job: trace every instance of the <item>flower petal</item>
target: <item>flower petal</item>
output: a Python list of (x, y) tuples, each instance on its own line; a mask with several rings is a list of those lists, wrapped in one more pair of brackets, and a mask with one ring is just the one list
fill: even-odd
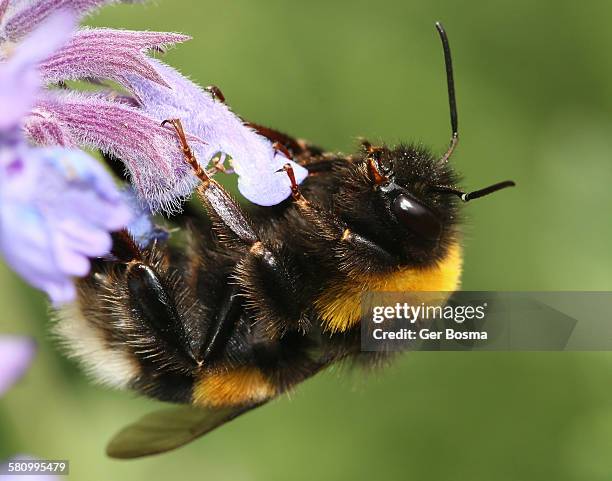
[[(250, 201), (263, 206), (271, 206), (283, 201), (291, 194), (291, 183), (289, 178), (283, 168), (288, 162), (287, 158), (278, 152), (271, 161), (267, 175), (257, 175), (257, 171), (250, 166), (242, 170), (242, 174), (238, 179), (238, 188), (242, 195)], [(308, 174), (306, 169), (290, 161), (293, 167), (297, 182), (300, 183), (305, 179)]]
[(36, 348), (35, 344), (32, 339), (26, 337), (16, 336), (0, 335), (0, 397), (23, 375), (29, 366), (35, 354)]
[(143, 0), (34, 0), (30, 1), (14, 2), (10, 5), (6, 14), (6, 20), (3, 27), (0, 31), (0, 38), (4, 37), (10, 40), (18, 40), (55, 12), (68, 10), (79, 16), (84, 16), (106, 4), (117, 3), (138, 3)]
[(2, 105), (2, 114), (0, 118), (0, 130), (6, 129), (18, 123), (33, 105), (36, 93), (40, 87), (40, 80), (37, 65), (67, 41), (75, 25), (75, 16), (68, 12), (58, 12), (50, 17), (19, 44), (7, 62), (0, 64), (0, 105)]
[(40, 113), (35, 112), (25, 118), (25, 123), (23, 127), (25, 133), (28, 138), (32, 140), (35, 144), (43, 146), (50, 146), (75, 147), (69, 133), (65, 126), (50, 116), (46, 116)]
[[(174, 131), (161, 126), (158, 120), (132, 107), (81, 94), (72, 93), (43, 99), (38, 103), (38, 108), (52, 116), (67, 127), (76, 143), (106, 152), (123, 161), (128, 168), (132, 182), (138, 193), (149, 205), (153, 211), (162, 209), (170, 212), (180, 208), (180, 201), (191, 193), (198, 181), (186, 162)], [(202, 140), (191, 136), (189, 140), (196, 153), (206, 146)]]
[(47, 292), (55, 304), (73, 300), (76, 294), (71, 277), (87, 275), (90, 267), (90, 258), (109, 254), (112, 244), (109, 232), (126, 227), (132, 216), (131, 209), (109, 175), (97, 161), (81, 151), (59, 148), (30, 148), (23, 146), (13, 151), (18, 160), (0, 165), (0, 251), (10, 266), (32, 285)]
[(75, 34), (68, 44), (51, 57), (41, 64), (40, 69), (44, 82), (57, 82), (61, 80), (74, 80), (86, 78), (103, 78), (125, 83), (126, 74), (136, 74), (155, 82), (165, 84), (164, 80), (147, 60), (146, 51), (151, 49), (162, 50), (168, 45), (189, 40), (188, 36), (170, 33), (128, 31), (108, 29), (83, 29)]
[(49, 235), (52, 231), (47, 224), (45, 217), (33, 207), (28, 205), (8, 202), (3, 197), (0, 210), (0, 251), (9, 266), (29, 283), (33, 286), (44, 290), (44, 286), (49, 282), (53, 284), (64, 281), (64, 274), (57, 268)]
[(112, 240), (110, 234), (104, 230), (96, 228), (85, 221), (75, 218), (66, 218), (55, 222), (53, 234), (51, 239), (55, 260), (59, 269), (67, 275), (79, 277), (85, 276), (89, 271), (89, 258), (99, 257), (109, 253), (112, 246)]
[(10, 0), (0, 0), (0, 23), (1, 23), (4, 17), (4, 16), (8, 9), (9, 3)]
[(168, 89), (141, 77), (133, 75), (129, 77), (130, 87), (142, 102), (144, 111), (156, 119), (179, 118), (188, 132), (206, 141), (207, 145), (198, 150), (200, 164), (206, 165), (217, 153), (222, 152), (232, 156), (232, 165), (239, 178), (239, 189), (246, 198), (257, 204), (267, 206), (276, 204), (287, 198), (291, 192), (287, 174), (275, 172), (289, 161), (293, 167), (297, 181), (301, 182), (307, 175), (307, 170), (281, 155), (275, 153), (270, 141), (249, 128), (223, 103), (216, 101), (211, 95), (170, 67), (154, 59), (148, 60), (172, 88)]

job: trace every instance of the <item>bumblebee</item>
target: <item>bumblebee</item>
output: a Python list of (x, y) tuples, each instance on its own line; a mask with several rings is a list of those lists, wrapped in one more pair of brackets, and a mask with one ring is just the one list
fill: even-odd
[[(277, 206), (246, 211), (197, 163), (178, 118), (164, 122), (176, 132), (186, 158), (200, 181), (196, 192), (208, 216), (182, 225), (182, 246), (166, 241), (142, 250), (125, 230), (114, 235), (112, 258), (95, 260), (91, 274), (79, 282), (77, 304), (59, 314), (55, 330), (63, 338), (68, 349), (98, 381), (113, 387), (130, 389), (159, 400), (187, 405), (149, 415), (120, 432), (106, 450), (112, 457), (135, 457), (166, 451), (190, 441), (233, 418), (276, 397), (325, 368), (344, 359), (373, 363), (381, 357), (360, 351), (360, 299), (365, 291), (455, 291), (459, 284), (462, 265), (461, 238), (459, 230), (459, 204), (515, 184), (509, 180), (468, 194), (457, 187), (457, 176), (449, 161), (458, 141), (458, 125), (450, 49), (444, 29), (437, 23), (445, 58), (451, 118), (452, 137), (448, 150), (440, 159), (426, 149), (415, 145), (377, 146), (364, 142), (358, 153), (343, 157), (266, 127), (249, 124), (278, 149), (308, 169), (310, 175), (298, 187), (289, 164), (284, 168), (292, 183), (292, 197)], [(212, 94), (223, 100), (219, 89), (211, 89)]]

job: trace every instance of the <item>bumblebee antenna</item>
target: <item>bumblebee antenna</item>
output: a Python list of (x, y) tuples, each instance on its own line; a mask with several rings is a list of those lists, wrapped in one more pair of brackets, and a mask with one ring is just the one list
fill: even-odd
[[(446, 153), (439, 159), (438, 163), (443, 164), (447, 162), (453, 153), (458, 142), (458, 116), (457, 112), (452, 60), (448, 37), (444, 28), (440, 22), (436, 22), (435, 26), (439, 34), (443, 48), (447, 81), (447, 85), (452, 135), (449, 147)], [(514, 181), (509, 180), (497, 183), (476, 191), (470, 192), (465, 192), (451, 186), (443, 185), (432, 186), (434, 191), (456, 195), (464, 202), (486, 196), (505, 188), (512, 187), (516, 185)]]
[(510, 180), (497, 183), (479, 190), (467, 193), (451, 186), (439, 185), (433, 187), (433, 190), (439, 192), (457, 195), (462, 201), (467, 202), (471, 200), (486, 196), (502, 189), (515, 186), (515, 182)]
[(451, 156), (458, 142), (458, 120), (453, 72), (451, 52), (447, 35), (441, 23), (436, 21), (435, 26), (439, 34), (442, 43), (444, 55), (446, 73), (451, 125), (452, 134), (450, 144), (447, 151), (439, 161), (439, 163), (446, 163)]

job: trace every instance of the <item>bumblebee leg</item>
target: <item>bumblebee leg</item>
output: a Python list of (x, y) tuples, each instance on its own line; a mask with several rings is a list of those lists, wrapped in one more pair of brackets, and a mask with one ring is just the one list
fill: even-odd
[(163, 125), (170, 124), (177, 133), (186, 161), (192, 168), (195, 174), (201, 182), (197, 190), (200, 198), (211, 216), (216, 227), (222, 230), (221, 234), (227, 236), (247, 245), (251, 245), (259, 240), (250, 221), (246, 217), (238, 204), (220, 184), (210, 177), (206, 171), (201, 167), (188, 144), (181, 121), (177, 119), (164, 120)]
[(299, 186), (296, 179), (292, 165), (288, 163), (284, 165), (283, 169), (279, 169), (277, 172), (285, 171), (289, 178), (290, 179), (292, 196), (295, 201), (302, 199), (302, 195), (299, 189)]
[(236, 286), (230, 286), (216, 310), (216, 315), (208, 329), (206, 339), (200, 350), (198, 358), (199, 363), (206, 365), (217, 360), (224, 349), (231, 335), (238, 320), (243, 313), (243, 300), (240, 295)]
[(200, 166), (187, 143), (180, 121), (171, 120), (166, 122), (173, 126), (177, 132), (186, 159), (202, 182), (198, 187), (198, 194), (210, 216), (218, 239), (224, 248), (237, 252), (239, 256), (235, 269), (235, 281), (240, 288), (240, 293), (256, 321), (267, 327), (269, 337), (283, 334), (283, 325), (293, 325), (304, 330), (308, 324), (301, 306), (291, 300), (299, 295), (299, 288), (295, 282), (296, 272), (291, 254), (277, 252), (260, 239), (253, 225), (239, 205), (220, 184), (210, 177)]
[(354, 263), (355, 258), (364, 260), (360, 266), (367, 272), (387, 269), (397, 264), (397, 260), (384, 248), (361, 235), (351, 230), (347, 224), (330, 210), (309, 201), (300, 193), (291, 164), (286, 164), (283, 169), (291, 179), (292, 193), (297, 209), (301, 216), (307, 220), (312, 231), (308, 237), (318, 245), (321, 252), (330, 252), (335, 258), (346, 259), (346, 267), (347, 271), (356, 269)]
[(192, 168), (196, 176), (204, 183), (210, 181), (210, 178), (203, 168), (201, 168), (187, 141), (185, 133), (183, 128), (182, 123), (179, 119), (167, 119), (160, 124), (164, 127), (167, 124), (171, 125), (178, 137), (186, 161)]

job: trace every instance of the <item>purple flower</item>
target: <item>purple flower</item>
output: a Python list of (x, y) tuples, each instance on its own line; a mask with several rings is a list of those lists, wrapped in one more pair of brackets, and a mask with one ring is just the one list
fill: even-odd
[(186, 130), (206, 142), (206, 145), (193, 147), (200, 161), (205, 167), (216, 154), (221, 152), (231, 156), (233, 168), (239, 177), (238, 186), (241, 193), (250, 201), (260, 205), (267, 206), (276, 204), (287, 198), (291, 192), (289, 179), (284, 172), (276, 172), (288, 162), (292, 164), (298, 182), (302, 181), (308, 174), (307, 170), (273, 150), (270, 142), (249, 128), (223, 103), (216, 101), (211, 95), (170, 67), (157, 60), (149, 60), (171, 89), (140, 76), (131, 75), (129, 81), (130, 88), (142, 102), (144, 111), (158, 120), (173, 118), (181, 119)]
[[(130, 209), (110, 176), (99, 163), (83, 152), (59, 147), (35, 148), (26, 144), (19, 129), (21, 118), (36, 102), (38, 76), (36, 65), (67, 39), (73, 24), (73, 17), (64, 11), (52, 15), (20, 44), (8, 61), (0, 65), (0, 93), (4, 96), (12, 92), (16, 94), (16, 100), (8, 96), (0, 127), (0, 253), (11, 267), (32, 285), (47, 292), (54, 304), (58, 304), (74, 300), (76, 293), (72, 277), (87, 275), (90, 265), (89, 258), (105, 255), (111, 250), (112, 241), (109, 232), (123, 228), (131, 218)], [(54, 124), (47, 119), (47, 125), (40, 121), (35, 129), (30, 122), (30, 129), (46, 132), (51, 138), (63, 135), (61, 131), (53, 132)]]
[[(197, 182), (186, 163), (175, 134), (161, 125), (159, 120), (147, 115), (138, 108), (139, 100), (114, 92), (102, 90), (94, 94), (71, 92), (48, 92), (44, 95), (39, 95), (34, 108), (24, 120), (24, 128), (27, 136), (36, 144), (72, 147), (79, 145), (101, 150), (123, 160), (140, 195), (155, 210), (163, 209), (169, 211), (178, 210), (182, 199), (190, 195)], [(9, 118), (0, 118), (6, 128), (16, 123), (32, 106), (40, 81), (34, 67), (37, 63), (41, 74), (46, 83), (82, 78), (103, 78), (125, 83), (128, 75), (141, 75), (155, 83), (166, 83), (149, 62), (143, 52), (148, 49), (160, 50), (173, 43), (187, 40), (186, 36), (168, 33), (119, 31), (110, 29), (84, 30), (77, 33), (61, 48), (54, 53), (59, 43), (52, 43), (57, 33), (66, 30), (53, 16), (54, 25), (44, 25), (25, 39), (15, 55), (3, 68), (5, 81), (0, 81), (0, 97), (15, 114)], [(43, 35), (46, 30), (53, 33), (50, 43), (54, 47), (37, 54), (30, 38)], [(193, 145), (204, 144), (201, 140), (190, 135), (189, 140)], [(28, 74), (31, 82), (24, 82), (25, 74), (17, 74), (15, 69)], [(26, 90), (18, 87), (25, 84), (32, 86)], [(10, 106), (19, 100), (21, 108)], [(22, 67), (9, 69), (14, 63)], [(21, 51), (28, 55), (18, 55)]]
[[(151, 49), (161, 51), (168, 45), (184, 41), (189, 37), (173, 33), (139, 32), (105, 29), (83, 29), (73, 35), (67, 43), (50, 56), (57, 46), (52, 44), (26, 65), (38, 63), (41, 77), (46, 84), (78, 79), (88, 80), (98, 85), (99, 91), (93, 94), (49, 91), (36, 102), (36, 107), (24, 121), (24, 129), (30, 139), (39, 145), (86, 146), (111, 154), (123, 161), (138, 194), (154, 210), (176, 211), (197, 184), (197, 180), (186, 164), (174, 131), (160, 127), (161, 121), (170, 118), (181, 118), (189, 136), (188, 140), (204, 167), (217, 155), (228, 156), (239, 179), (238, 188), (246, 198), (259, 205), (271, 205), (279, 203), (290, 195), (290, 183), (286, 173), (277, 171), (290, 160), (274, 150), (270, 141), (259, 135), (250, 128), (224, 104), (215, 101), (211, 95), (162, 62), (148, 58), (145, 53)], [(58, 9), (70, 8), (78, 15), (85, 14), (110, 1), (106, 0), (34, 0), (22, 3), (0, 0), (0, 11), (7, 9), (0, 26), (0, 39), (17, 40)], [(128, 89), (129, 96), (102, 89), (104, 80), (113, 80)], [(6, 98), (24, 98), (31, 102), (32, 95), (17, 94), (17, 82), (14, 89), (7, 89)], [(293, 164), (297, 180), (301, 182), (308, 173), (303, 167)], [(20, 115), (32, 105), (27, 103), (20, 111)], [(28, 47), (25, 52), (36, 51)]]
[(12, 160), (1, 165), (0, 218), (0, 251), (8, 264), (32, 285), (47, 292), (54, 304), (69, 302), (75, 298), (76, 293), (72, 278), (87, 275), (90, 267), (89, 258), (103, 256), (111, 250), (112, 242), (109, 232), (124, 228), (131, 218), (131, 212), (111, 178), (97, 161), (81, 151), (61, 148), (32, 148), (22, 146), (14, 150), (15, 155)]
[(0, 335), (0, 397), (24, 374), (33, 359), (36, 349), (34, 342), (30, 338), (17, 336)]
[[(113, 79), (125, 85), (135, 97), (131, 98), (103, 91), (93, 94), (66, 92), (50, 94), (40, 99), (26, 126), (27, 132), (34, 141), (41, 144), (57, 143), (61, 145), (77, 144), (101, 150), (123, 161), (139, 196), (155, 211), (162, 210), (169, 212), (179, 210), (182, 200), (189, 196), (198, 182), (186, 163), (175, 133), (159, 124), (167, 118), (180, 118), (189, 134), (188, 141), (204, 167), (218, 153), (230, 155), (233, 168), (239, 177), (238, 188), (247, 199), (261, 205), (275, 205), (290, 196), (290, 182), (285, 172), (277, 172), (290, 160), (272, 149), (271, 142), (247, 127), (225, 104), (215, 101), (211, 95), (162, 62), (145, 58), (141, 50), (184, 40), (180, 35), (145, 32), (122, 32), (110, 30), (97, 30), (79, 34), (65, 47), (40, 66), (44, 77), (53, 81), (93, 76)], [(306, 169), (292, 162), (298, 183), (308, 175)], [(102, 37), (97, 39), (93, 32), (99, 32)]]

